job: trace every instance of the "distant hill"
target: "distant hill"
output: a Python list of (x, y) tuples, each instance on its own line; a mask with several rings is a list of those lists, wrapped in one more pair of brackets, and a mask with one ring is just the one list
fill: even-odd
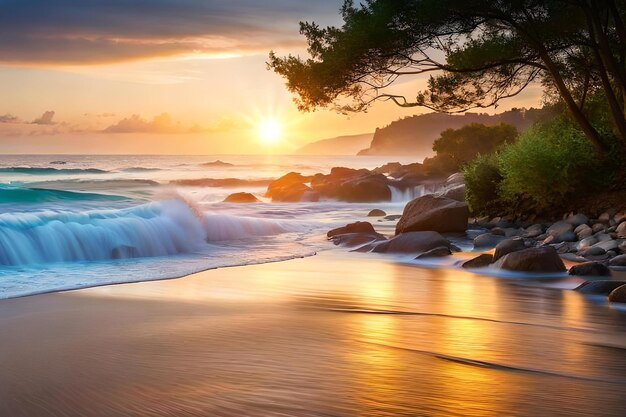
[(411, 155), (428, 156), (432, 153), (432, 144), (439, 136), (442, 131), (451, 128), (456, 129), (471, 123), (481, 123), (487, 125), (506, 123), (513, 125), (521, 132), (538, 120), (550, 117), (554, 114), (554, 110), (545, 108), (539, 109), (532, 108), (530, 109), (515, 109), (494, 115), (489, 115), (485, 113), (446, 114), (442, 113), (431, 113), (407, 117), (393, 122), (382, 128), (377, 128), (369, 147), (360, 151), (358, 155)]
[(363, 134), (344, 136), (321, 140), (307, 144), (294, 152), (297, 155), (354, 155), (360, 150), (368, 146), (372, 140), (374, 133), (366, 133), (368, 134)]

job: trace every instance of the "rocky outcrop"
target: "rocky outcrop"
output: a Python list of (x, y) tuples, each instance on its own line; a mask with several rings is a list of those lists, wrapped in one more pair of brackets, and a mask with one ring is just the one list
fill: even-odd
[(306, 195), (312, 200), (315, 201), (316, 197), (312, 192), (311, 188), (304, 184), (310, 181), (310, 177), (306, 177), (297, 172), (291, 172), (269, 184), (265, 196), (270, 198), (276, 202), (296, 202), (303, 201)]
[(458, 232), (465, 232), (468, 225), (469, 212), (467, 204), (453, 200), (441, 197), (436, 197), (432, 195), (425, 195), (409, 202), (405, 207), (402, 216), (396, 226), (396, 234), (417, 231)]
[(541, 272), (548, 273), (565, 271), (566, 269), (555, 248), (550, 246), (530, 248), (510, 253), (498, 260), (494, 265), (502, 269), (523, 272)]
[(261, 202), (253, 194), (245, 192), (235, 193), (231, 194), (224, 199), (223, 202), (232, 203), (256, 203)]
[(381, 253), (393, 253), (420, 254), (439, 247), (443, 247), (451, 249), (451, 243), (437, 232), (431, 231), (420, 231), (418, 232), (411, 232), (400, 234), (390, 239), (380, 243), (376, 243), (371, 247), (372, 252)]
[(366, 202), (391, 201), (391, 191), (388, 185), (388, 180), (384, 175), (373, 173), (365, 169), (358, 170), (347, 168), (337, 167), (332, 169), (329, 175), (317, 174), (311, 179), (311, 188), (321, 196), (348, 202)]

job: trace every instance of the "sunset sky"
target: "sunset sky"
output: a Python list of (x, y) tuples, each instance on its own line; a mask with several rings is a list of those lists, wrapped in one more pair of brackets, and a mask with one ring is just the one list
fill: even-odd
[[(307, 142), (339, 135), (370, 132), (400, 117), (426, 112), (422, 109), (401, 109), (390, 103), (379, 103), (366, 114), (345, 116), (326, 111), (299, 115), (280, 77), (265, 68), (268, 52), (307, 54), (304, 39), (298, 34), (298, 21), (313, 20), (323, 24), (340, 24), (340, 0), (295, 1), (291, 0), (244, 1), (157, 0), (0, 0), (0, 139), (1, 153), (157, 153), (190, 154), (274, 152), (287, 153)], [(259, 139), (259, 127), (267, 119), (277, 120), (282, 130), (282, 139), (271, 146)], [(497, 111), (515, 107), (539, 105), (539, 88), (533, 88), (514, 100), (503, 103)], [(424, 79), (415, 79), (396, 86), (397, 91), (410, 94), (424, 84)]]

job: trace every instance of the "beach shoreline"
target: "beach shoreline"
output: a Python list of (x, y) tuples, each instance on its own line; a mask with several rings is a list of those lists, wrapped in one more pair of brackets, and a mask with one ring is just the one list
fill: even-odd
[(0, 300), (0, 354), (4, 370), (0, 377), (0, 415), (22, 416), (43, 415), (85, 416), (118, 415), (278, 416), (429, 415), (505, 415), (512, 410), (522, 410), (520, 415), (584, 415), (603, 406), (604, 415), (621, 415), (626, 361), (621, 353), (626, 347), (625, 317), (603, 302), (587, 299), (577, 292), (514, 284), (507, 280), (449, 268), (423, 268), (399, 263), (389, 257), (329, 250), (312, 257), (258, 265), (214, 269), (176, 279), (130, 283)]

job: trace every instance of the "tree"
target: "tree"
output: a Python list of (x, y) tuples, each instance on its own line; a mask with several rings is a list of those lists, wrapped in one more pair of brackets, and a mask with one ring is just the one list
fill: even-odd
[(483, 124), (473, 123), (458, 129), (448, 129), (442, 132), (440, 136), (433, 144), (433, 149), (437, 154), (436, 159), (445, 155), (452, 163), (454, 171), (458, 170), (461, 166), (474, 159), (479, 155), (487, 155), (494, 152), (503, 145), (514, 142), (518, 135), (518, 133), (514, 126), (508, 125), (503, 123), (493, 126), (487, 126)]
[[(281, 58), (270, 52), (268, 67), (286, 78), (288, 89), (296, 94), (299, 109), (304, 111), (330, 106), (341, 112), (364, 111), (376, 100), (390, 100), (402, 107), (423, 106), (437, 111), (452, 112), (495, 106), (502, 100), (517, 95), (533, 82), (540, 81), (550, 91), (557, 95), (585, 135), (600, 152), (609, 148), (588, 116), (585, 107), (588, 95), (600, 92), (607, 101), (613, 125), (622, 147), (626, 147), (626, 30), (624, 24), (626, 13), (626, 0), (369, 0), (357, 7), (351, 0), (346, 0), (341, 10), (344, 26), (322, 28), (315, 23), (301, 22), (301, 32), (308, 40), (310, 58), (303, 59), (292, 55)], [(387, 88), (401, 77), (417, 76), (430, 73), (427, 90), (418, 92), (414, 99), (391, 93)]]

